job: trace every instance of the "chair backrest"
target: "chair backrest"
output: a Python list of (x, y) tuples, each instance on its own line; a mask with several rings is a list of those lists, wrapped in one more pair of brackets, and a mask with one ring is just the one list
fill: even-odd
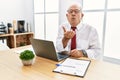
[(6, 44), (2, 43), (0, 43), (0, 51), (3, 50), (9, 50), (10, 49)]

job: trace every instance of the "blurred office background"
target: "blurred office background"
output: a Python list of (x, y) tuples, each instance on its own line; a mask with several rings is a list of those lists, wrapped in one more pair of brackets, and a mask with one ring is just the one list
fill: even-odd
[(50, 40), (54, 42), (55, 45), (57, 35), (58, 27), (60, 24), (67, 21), (66, 18), (65, 14), (66, 12), (66, 8), (69, 4), (70, 1), (75, 1), (81, 4), (83, 8), (84, 17), (83, 18), (83, 22), (91, 25), (96, 28), (99, 34), (100, 41), (103, 54), (103, 60), (115, 63), (120, 64), (120, 50), (119, 46), (120, 42), (120, 21), (119, 23), (120, 15), (120, 6), (118, 0), (1, 0), (0, 3), (0, 13), (1, 13), (0, 17), (0, 21), (4, 21), (5, 23), (10, 22), (11, 22), (16, 19), (17, 20), (21, 19), (24, 20), (25, 20), (30, 23), (32, 31), (35, 33), (35, 38), (42, 39)]

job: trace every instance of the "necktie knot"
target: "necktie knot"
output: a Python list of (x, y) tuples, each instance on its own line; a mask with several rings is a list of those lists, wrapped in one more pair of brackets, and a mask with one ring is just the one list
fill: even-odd
[(71, 27), (72, 30), (75, 31), (76, 27)]

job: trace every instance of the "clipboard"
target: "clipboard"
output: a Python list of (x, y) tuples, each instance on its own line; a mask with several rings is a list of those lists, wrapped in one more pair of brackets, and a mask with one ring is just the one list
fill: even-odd
[(88, 69), (91, 62), (90, 60), (77, 59), (73, 58), (68, 58), (65, 60), (60, 64), (57, 64), (57, 67), (52, 71), (55, 72), (65, 74), (76, 76), (81, 77), (83, 78), (85, 75)]

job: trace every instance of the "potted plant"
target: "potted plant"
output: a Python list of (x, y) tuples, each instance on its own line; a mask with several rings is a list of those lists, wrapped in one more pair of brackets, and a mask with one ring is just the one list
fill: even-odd
[(33, 52), (34, 51), (28, 50), (24, 50), (26, 51), (21, 52), (19, 58), (21, 59), (24, 66), (28, 66), (33, 64), (33, 60), (35, 56)]

